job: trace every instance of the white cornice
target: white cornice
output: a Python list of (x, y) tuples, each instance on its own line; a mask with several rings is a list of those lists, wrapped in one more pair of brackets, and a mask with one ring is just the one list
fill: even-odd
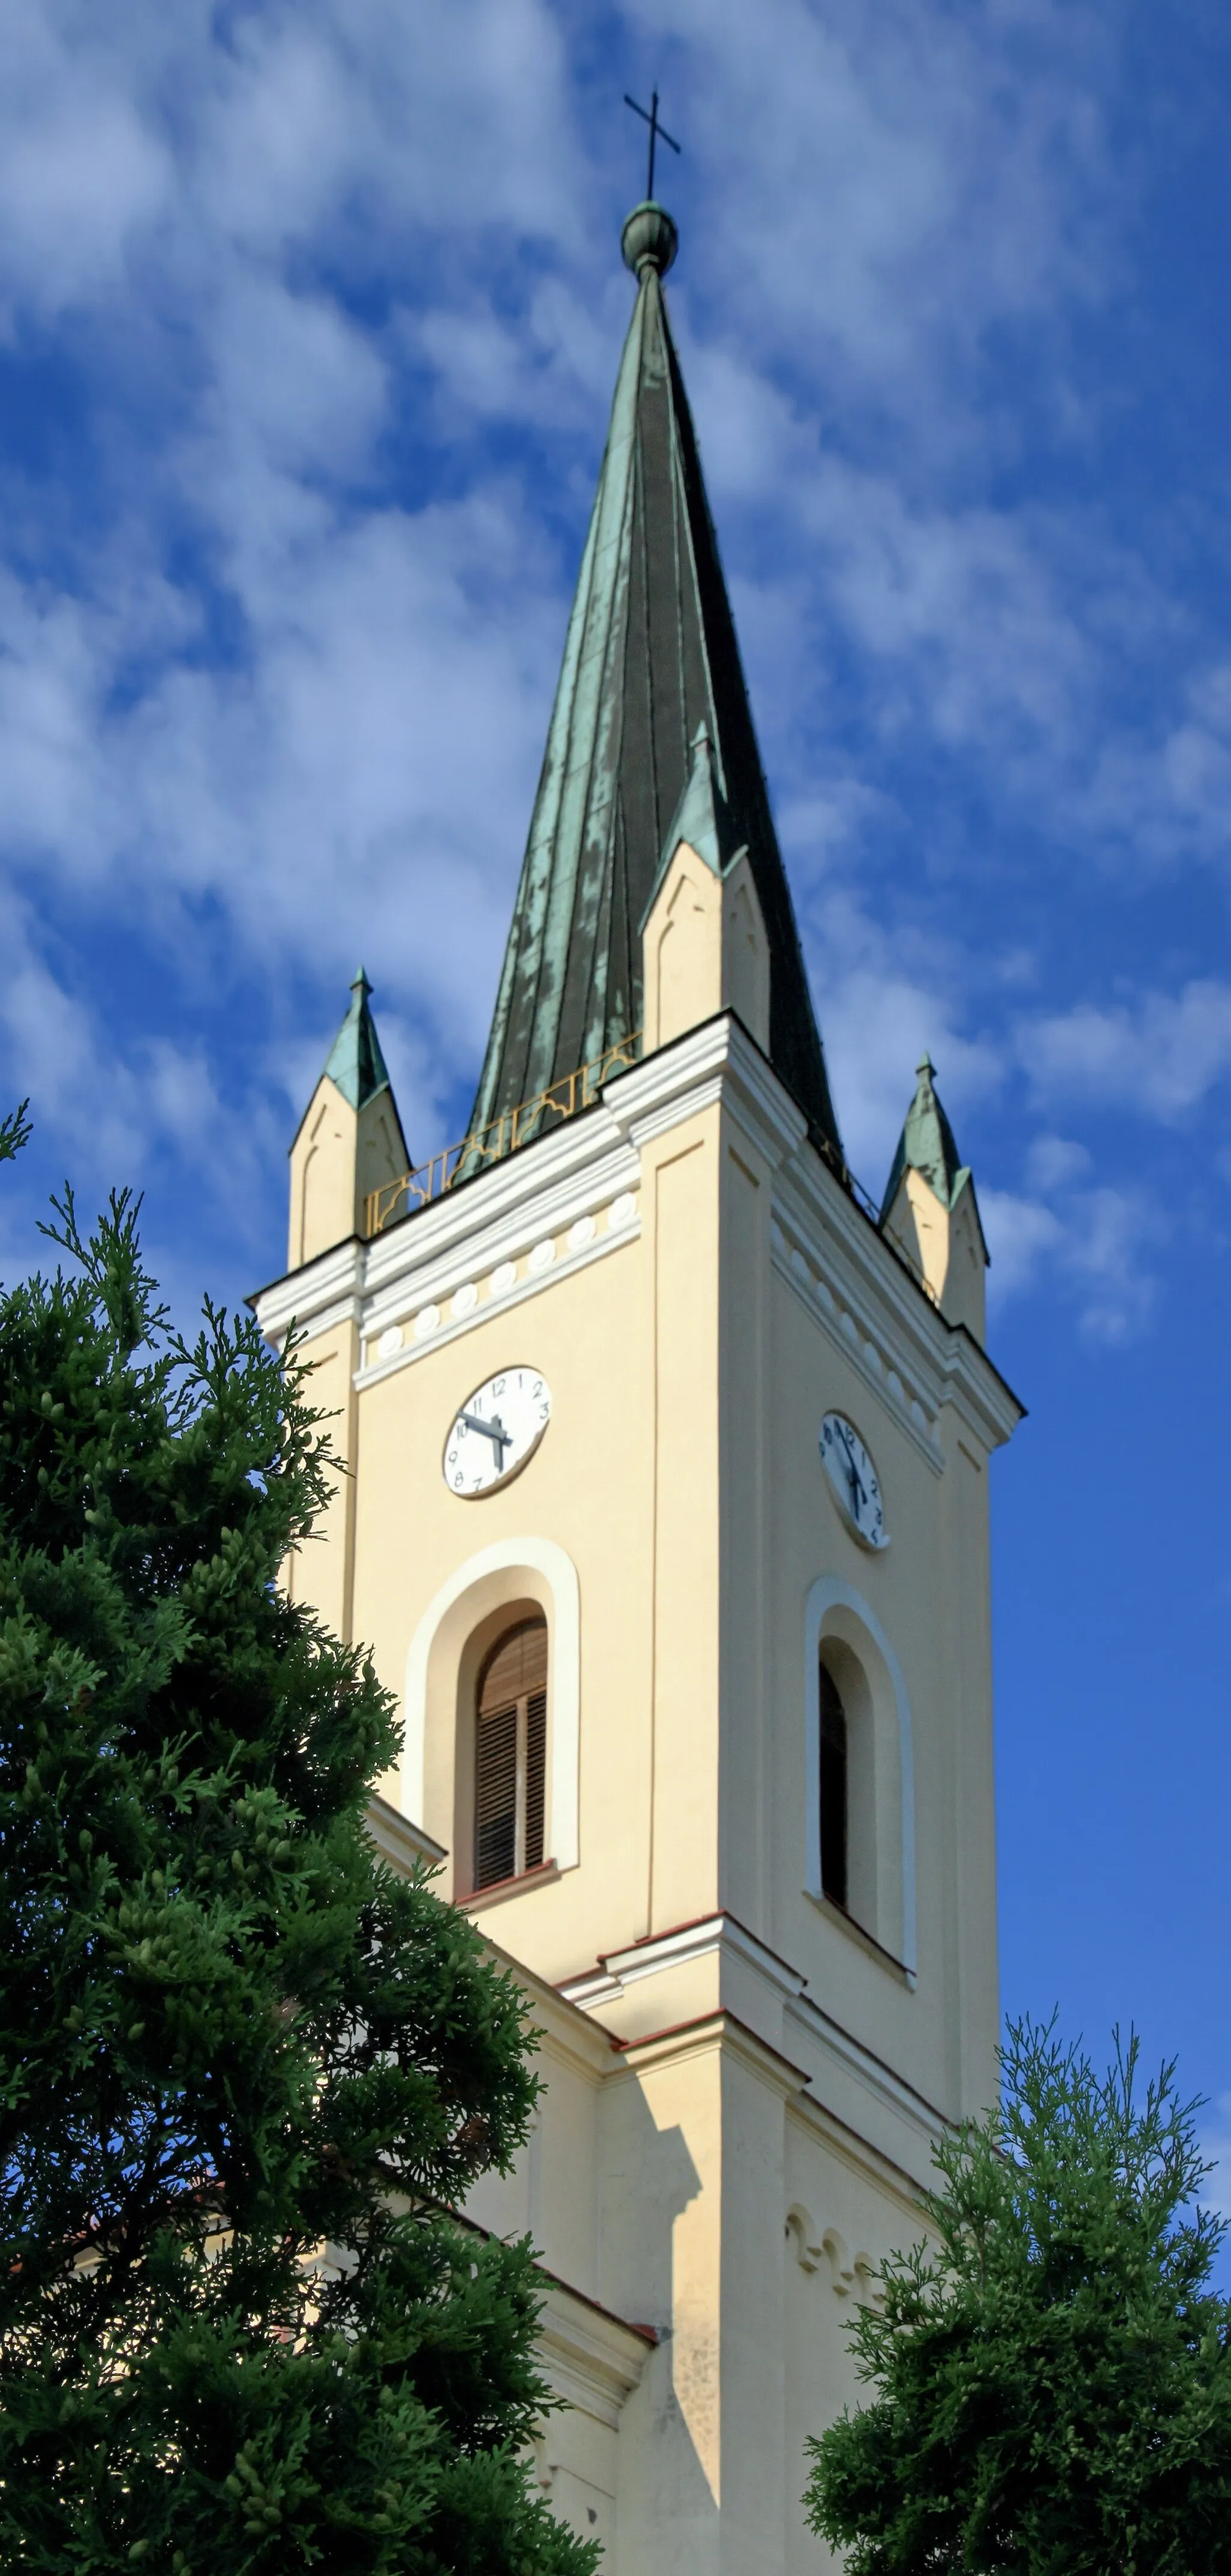
[(537, 1240), (563, 1232), (579, 1217), (594, 1214), (604, 1203), (636, 1187), (639, 1175), (636, 1155), (608, 1133), (598, 1139), (599, 1148), (582, 1168), (551, 1174), (533, 1163), (534, 1148), (526, 1150), (517, 1191), (504, 1194), (499, 1208), (481, 1202), (467, 1224), (465, 1203), (449, 1209), (455, 1220), (452, 1230), (441, 1229), (436, 1240), (407, 1228), (406, 1255), (395, 1269), (377, 1273), (374, 1261), (368, 1269), (365, 1330), (369, 1337), (428, 1302), (438, 1302), (466, 1281), (526, 1252)]
[(262, 1333), (272, 1342), (280, 1342), (294, 1321), (309, 1339), (348, 1318), (360, 1320), (364, 1246), (353, 1237), (323, 1253), (313, 1261), (261, 1290), (252, 1301)]
[[(510, 1312), (528, 1300), (539, 1295), (545, 1285), (570, 1276), (639, 1239), (641, 1229), (639, 1218), (574, 1252), (567, 1251), (553, 1262), (549, 1272), (525, 1276), (498, 1298), (486, 1297), (464, 1316), (443, 1323), (424, 1341), (407, 1345), (355, 1372), (354, 1385), (362, 1391), (466, 1334), (478, 1324)], [(385, 1321), (402, 1320), (408, 1311), (450, 1293), (442, 1284), (435, 1292), (416, 1278), (411, 1297), (402, 1296), (395, 1305), (378, 1312), (367, 1311), (364, 1336), (370, 1339)], [(507, 1258), (509, 1251), (525, 1249), (523, 1225), (515, 1242), (467, 1268), (487, 1269), (489, 1260)], [(454, 1278), (449, 1288), (461, 1284)]]
[(728, 1044), (724, 1104), (773, 1171), (786, 1164), (804, 1148), (808, 1136), (807, 1121), (778, 1079), (769, 1062), (736, 1017), (727, 1018)]
[(965, 1328), (954, 1329), (943, 1356), (945, 1396), (963, 1404), (968, 1419), (988, 1449), (1003, 1444), (1010, 1436), (1026, 1410)]
[(587, 2011), (610, 2001), (644, 1980), (714, 1953), (736, 1957), (756, 1971), (778, 1993), (795, 1997), (802, 1993), (806, 1981), (730, 1914), (719, 1913), (603, 1956), (596, 1971), (562, 1982), (557, 1991)]
[(541, 2267), (537, 2267), (546, 2285), (537, 2344), (556, 2394), (614, 2429), (626, 2398), (636, 2386), (655, 2344), (650, 2330), (631, 2326)]
[[(672, 1128), (720, 1103), (771, 1169), (775, 1267), (939, 1472), (945, 1463), (938, 1418), (942, 1405), (954, 1401), (985, 1448), (1007, 1439), (1022, 1410), (971, 1335), (947, 1323), (814, 1148), (802, 1114), (735, 1014), (723, 1012), (609, 1081), (596, 1105), (366, 1244), (351, 1239), (261, 1291), (253, 1301), (263, 1332), (280, 1342), (293, 1318), (308, 1340), (349, 1320), (369, 1339), (529, 1250), (638, 1186), (643, 1147)], [(519, 1280), (500, 1301), (507, 1308), (635, 1237), (635, 1225), (560, 1256), (545, 1276)], [(483, 1298), (469, 1315), (445, 1322), (429, 1339), (360, 1371), (363, 1386), (474, 1328), (492, 1312)]]
[[(945, 1460), (936, 1425), (936, 1398), (928, 1405), (930, 1390), (922, 1370), (912, 1374), (891, 1334), (871, 1316), (864, 1301), (852, 1295), (846, 1279), (832, 1287), (823, 1275), (814, 1275), (799, 1247), (792, 1247), (780, 1233), (770, 1250), (774, 1267), (843, 1356), (853, 1365), (880, 1402), (894, 1416), (935, 1474), (944, 1472)], [(890, 1344), (890, 1352), (882, 1352), (881, 1341)]]
[(798, 1148), (807, 1133), (805, 1120), (734, 1013), (722, 1012), (621, 1076), (603, 1093), (609, 1112), (638, 1148), (720, 1100), (741, 1126), (773, 1169)]
[[(932, 1466), (939, 1469), (945, 1461), (937, 1423), (941, 1406), (960, 1389), (966, 1400), (971, 1427), (989, 1449), (1006, 1440), (1023, 1411), (983, 1350), (964, 1328), (951, 1325), (940, 1313), (877, 1228), (841, 1186), (808, 1142), (774, 1179), (774, 1215), (784, 1242), (776, 1250), (776, 1265), (808, 1307), (851, 1355), (876, 1393), (896, 1411)], [(902, 1380), (904, 1403), (889, 1382), (891, 1370)]]
[(525, 1245), (588, 1212), (605, 1197), (637, 1185), (638, 1161), (602, 1103), (374, 1239), (366, 1248), (364, 1283), (375, 1328), (405, 1304), (408, 1280), (415, 1281), (411, 1303), (418, 1304), (470, 1276), (471, 1271), (506, 1258), (510, 1247)]
[[(807, 1980), (731, 1915), (720, 1913), (604, 1956), (594, 1971), (562, 1982), (556, 1992), (588, 2014), (615, 2004), (632, 1986), (708, 1955), (733, 1958), (754, 1971), (774, 1993), (788, 2020), (818, 2049), (916, 2128), (932, 2144), (944, 2126), (942, 2115), (904, 2080), (825, 2012), (807, 1993)], [(729, 2009), (727, 1994), (720, 1982), (718, 2013)], [(632, 2051), (649, 2043), (637, 2038), (627, 2044)]]
[(844, 1300), (866, 1331), (882, 1341), (888, 1334), (913, 1373), (938, 1403), (941, 1349), (950, 1329), (874, 1226), (811, 1147), (805, 1147), (779, 1177), (774, 1190), (774, 1213), (789, 1242), (800, 1246), (823, 1277), (831, 1277), (838, 1254)]

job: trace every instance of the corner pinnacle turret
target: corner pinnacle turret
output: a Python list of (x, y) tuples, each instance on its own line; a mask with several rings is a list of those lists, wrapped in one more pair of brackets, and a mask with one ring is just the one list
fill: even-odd
[(917, 1087), (900, 1137), (882, 1205), (882, 1223), (891, 1208), (906, 1168), (920, 1172), (946, 1207), (952, 1207), (962, 1187), (971, 1179), (970, 1168), (961, 1164), (953, 1132), (934, 1087), (935, 1066), (926, 1050), (916, 1069)]
[(981, 1343), (985, 1338), (985, 1271), (989, 1261), (970, 1167), (961, 1163), (953, 1131), (934, 1087), (935, 1066), (926, 1051), (917, 1068), (917, 1086), (898, 1144), (881, 1209), (880, 1225), (906, 1259), (948, 1321), (965, 1324)]
[(410, 1160), (370, 1004), (371, 986), (361, 965), (351, 985), (351, 999), (290, 1150), (291, 1178), (288, 1268), (295, 1269), (341, 1241), (367, 1233), (371, 1194), (388, 1186), (406, 1170)]
[(624, 223), (623, 256), (638, 282), (572, 614), (484, 1066), (470, 1122), (475, 1131), (628, 1039), (645, 1026), (642, 928), (690, 775), (698, 727), (706, 731), (730, 849), (746, 851), (769, 951), (768, 1053), (823, 1151), (840, 1163), (840, 1143), (787, 880), (777, 842), (689, 407), (668, 323), (661, 281), (677, 254), (677, 228), (665, 209), (649, 198)]

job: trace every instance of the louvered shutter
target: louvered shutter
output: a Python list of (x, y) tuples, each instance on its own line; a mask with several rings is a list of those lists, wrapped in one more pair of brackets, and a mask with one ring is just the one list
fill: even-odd
[(545, 1854), (545, 1771), (547, 1690), (547, 1629), (544, 1620), (522, 1622), (498, 1641), (481, 1672), (476, 1715), (475, 1887), (484, 1887), (542, 1865)]
[(544, 1858), (546, 1717), (546, 1688), (528, 1694), (526, 1732), (525, 1852), (523, 1865), (528, 1869), (540, 1866)]
[(517, 1708), (515, 1704), (481, 1717), (479, 1726), (476, 1790), (476, 1883), (483, 1886), (514, 1874), (516, 1862)]

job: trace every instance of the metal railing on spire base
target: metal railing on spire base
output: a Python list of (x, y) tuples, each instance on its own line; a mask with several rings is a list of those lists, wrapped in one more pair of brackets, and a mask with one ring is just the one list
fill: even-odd
[(605, 1083), (638, 1062), (643, 1032), (637, 1031), (610, 1046), (599, 1056), (432, 1157), (429, 1161), (368, 1193), (365, 1202), (365, 1235), (370, 1239), (399, 1219), (446, 1195), (455, 1184), (475, 1176), (538, 1138), (543, 1133), (595, 1104)]

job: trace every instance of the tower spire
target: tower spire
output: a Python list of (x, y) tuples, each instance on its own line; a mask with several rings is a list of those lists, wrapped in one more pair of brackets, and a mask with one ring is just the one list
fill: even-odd
[(770, 957), (769, 1053), (776, 1070), (808, 1118), (813, 1137), (832, 1158), (842, 1153), (788, 885), (779, 851), (693, 426), (660, 283), (677, 253), (677, 228), (664, 208), (646, 200), (625, 221), (621, 249), (639, 287), (621, 364), (472, 1126), (477, 1130), (634, 1034), (644, 1023), (641, 929), (664, 860), (665, 842), (689, 779), (698, 726), (707, 733), (734, 846), (746, 846)]

